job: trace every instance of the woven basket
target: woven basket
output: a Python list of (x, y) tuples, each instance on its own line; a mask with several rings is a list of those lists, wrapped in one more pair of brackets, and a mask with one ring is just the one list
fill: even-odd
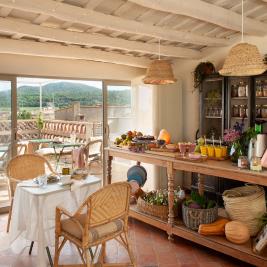
[(218, 209), (217, 204), (214, 208), (206, 209), (196, 209), (187, 207), (183, 202), (182, 207), (182, 213), (183, 221), (186, 226), (187, 227), (193, 230), (198, 230), (200, 224), (208, 224), (213, 222), (217, 219), (218, 215)]
[[(137, 201), (137, 208), (139, 211), (152, 216), (158, 217), (163, 220), (167, 220), (168, 218), (169, 210), (169, 206), (163, 205), (155, 205), (148, 203), (143, 199), (140, 196)], [(174, 216), (177, 217), (178, 215), (178, 208), (174, 208)]]
[(259, 218), (266, 212), (266, 208), (265, 193), (263, 188), (259, 186), (255, 185), (248, 185), (239, 187), (224, 191), (223, 196), (224, 204), (226, 211), (228, 215), (231, 220), (237, 220), (242, 222), (247, 225), (251, 236), (255, 236), (258, 232), (260, 228)]

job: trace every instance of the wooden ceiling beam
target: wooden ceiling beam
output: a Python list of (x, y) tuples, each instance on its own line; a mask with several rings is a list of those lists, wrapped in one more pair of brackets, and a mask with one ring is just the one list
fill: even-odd
[(2, 38), (0, 41), (0, 53), (11, 54), (23, 55), (36, 56), (56, 58), (73, 59), (86, 60), (104, 62), (124, 65), (142, 68), (147, 68), (151, 61), (147, 59), (137, 57), (122, 55), (116, 53), (108, 52), (90, 48), (82, 48), (75, 46), (64, 46), (59, 44), (49, 43), (41, 43), (32, 41), (24, 40), (20, 40), (6, 39)]
[[(241, 15), (235, 12), (213, 4), (200, 0), (174, 0), (166, 0), (162, 1), (158, 0), (129, 0), (129, 1), (139, 5), (161, 11), (166, 12), (187, 16), (204, 21), (218, 25), (224, 28), (236, 31), (241, 31)], [(244, 20), (244, 32), (247, 34), (264, 36), (267, 32), (267, 24), (251, 18), (245, 17)]]
[(209, 46), (226, 46), (231, 44), (228, 40), (219, 38), (213, 38), (199, 35), (188, 32), (174, 30), (164, 27), (155, 26), (115, 16), (109, 15), (84, 8), (82, 8), (67, 4), (50, 0), (45, 1), (41, 0), (30, 1), (28, 0), (0, 0), (0, 6), (5, 7), (14, 8), (30, 12), (49, 15), (58, 19), (65, 21), (70, 21), (74, 23), (79, 23), (100, 28), (136, 34), (140, 34), (151, 37), (171, 41), (195, 44)]
[[(39, 25), (36, 25), (13, 19), (9, 18), (0, 18), (0, 31), (14, 35), (19, 35), (31, 37), (38, 39), (43, 39), (53, 41), (86, 46), (96, 46), (105, 48), (118, 49), (130, 51), (153, 54), (158, 54), (158, 44), (151, 44), (135, 41), (130, 41), (119, 38), (115, 38), (97, 34), (84, 33), (52, 28)], [(196, 59), (201, 58), (201, 52), (192, 49), (161, 45), (161, 55), (179, 58), (183, 58)]]

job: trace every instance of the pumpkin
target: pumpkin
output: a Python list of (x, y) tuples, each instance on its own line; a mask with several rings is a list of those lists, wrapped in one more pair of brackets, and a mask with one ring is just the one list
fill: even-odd
[(225, 235), (225, 225), (230, 221), (224, 218), (221, 218), (212, 223), (208, 224), (200, 224), (199, 226), (198, 233), (202, 235)]
[(159, 134), (158, 139), (159, 140), (164, 140), (165, 142), (165, 144), (169, 144), (170, 142), (171, 137), (167, 130), (166, 129), (162, 129)]
[(228, 240), (233, 243), (238, 244), (242, 244), (247, 242), (250, 238), (249, 230), (247, 226), (243, 223), (238, 221), (230, 221), (232, 222), (228, 222), (225, 226), (225, 233), (227, 240)]

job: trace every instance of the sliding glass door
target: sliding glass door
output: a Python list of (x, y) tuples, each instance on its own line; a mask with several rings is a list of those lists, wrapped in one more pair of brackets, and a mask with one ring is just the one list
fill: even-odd
[(16, 135), (16, 78), (10, 77), (0, 76), (0, 207), (8, 205), (9, 199), (8, 189), (7, 184), (7, 179), (5, 175), (5, 168), (8, 161), (12, 156), (16, 155), (15, 143)]

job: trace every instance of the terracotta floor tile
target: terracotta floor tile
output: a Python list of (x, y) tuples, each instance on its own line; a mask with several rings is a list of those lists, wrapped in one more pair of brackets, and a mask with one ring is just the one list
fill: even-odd
[[(252, 266), (232, 258), (178, 237), (175, 237), (173, 242), (168, 241), (166, 232), (163, 231), (130, 218), (129, 221), (129, 238), (136, 262), (138, 267), (250, 267)], [(12, 249), (0, 250), (0, 267), (36, 267), (36, 245), (31, 256), (28, 255), (30, 241), (26, 245), (18, 244), (19, 250), (13, 251)], [(113, 240), (108, 242), (107, 241), (106, 254), (106, 262), (129, 262), (128, 254), (123, 247)], [(70, 263), (80, 263), (80, 259), (75, 247), (67, 243), (63, 249), (60, 259), (60, 262), (65, 264)], [(7, 215), (0, 215), (0, 240), (5, 234), (6, 225), (7, 219)], [(53, 247), (51, 250), (52, 256), (54, 252)]]

